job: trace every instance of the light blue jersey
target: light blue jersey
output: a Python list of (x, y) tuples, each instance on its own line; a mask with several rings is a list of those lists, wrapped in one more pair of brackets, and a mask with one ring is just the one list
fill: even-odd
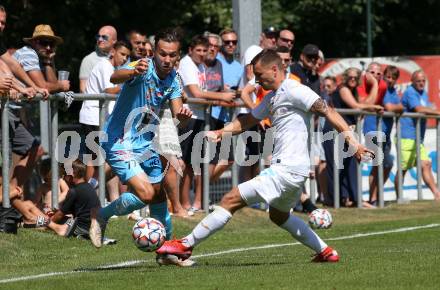
[[(158, 183), (163, 177), (161, 173), (162, 169), (158, 154), (154, 148), (152, 141), (158, 125), (160, 121), (159, 117), (159, 113), (163, 105), (169, 100), (180, 98), (182, 94), (182, 87), (179, 74), (173, 70), (166, 78), (162, 80), (157, 76), (154, 64), (151, 60), (148, 60), (148, 69), (146, 73), (142, 74), (129, 81), (125, 82), (118, 97), (112, 113), (106, 122), (104, 130), (108, 137), (108, 141), (100, 143), (106, 154), (106, 160), (110, 165), (115, 173), (125, 182), (132, 177), (141, 173), (142, 171), (146, 173), (151, 183)], [(137, 62), (124, 65), (123, 69), (133, 69)]]
[[(182, 94), (182, 87), (179, 75), (173, 70), (163, 81), (157, 76), (154, 64), (149, 58), (147, 72), (125, 83), (119, 95), (113, 111), (105, 125), (105, 131), (109, 136), (108, 143), (125, 142), (127, 141), (132, 143), (133, 149), (149, 147), (154, 136), (155, 127), (159, 124), (159, 113), (164, 103), (169, 100), (180, 98)], [(124, 66), (123, 69), (133, 69), (137, 62), (133, 62)]]

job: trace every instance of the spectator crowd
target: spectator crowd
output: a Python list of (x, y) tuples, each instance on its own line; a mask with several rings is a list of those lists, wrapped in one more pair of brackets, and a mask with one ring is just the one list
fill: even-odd
[[(265, 120), (241, 136), (244, 145), (243, 152), (234, 149), (230, 138), (210, 147), (211, 154), (209, 164), (202, 164), (199, 160), (204, 154), (200, 134), (208, 123), (212, 131), (222, 128), (236, 116), (248, 113), (259, 104), (267, 93), (256, 81), (251, 62), (258, 53), (266, 49), (274, 49), (281, 59), (286, 76), (308, 86), (334, 108), (359, 109), (380, 114), (385, 111), (397, 113), (416, 112), (440, 116), (440, 111), (432, 108), (425, 88), (426, 76), (420, 69), (412, 73), (411, 84), (401, 97), (394, 88), (399, 77), (399, 69), (392, 65), (384, 67), (375, 62), (370, 63), (364, 72), (353, 66), (345, 70), (340, 81), (334, 76), (321, 76), (319, 72), (325, 56), (316, 44), (308, 44), (299, 49), (299, 58), (293, 62), (292, 57), (295, 46), (295, 33), (287, 28), (279, 30), (268, 26), (262, 32), (258, 43), (244, 49), (241, 60), (238, 56), (238, 34), (228, 27), (217, 33), (207, 32), (192, 37), (187, 51), (182, 51), (180, 60), (175, 68), (180, 76), (184, 99), (211, 101), (208, 114), (203, 103), (187, 101), (185, 105), (192, 111), (191, 120), (182, 128), (176, 128), (169, 108), (157, 113), (161, 121), (156, 133), (155, 142), (165, 173), (163, 188), (168, 197), (170, 212), (176, 217), (189, 217), (201, 210), (203, 203), (201, 166), (209, 166), (209, 182), (216, 182), (236, 161), (239, 165), (239, 178), (242, 183), (259, 174), (261, 158), (266, 165), (270, 164), (273, 141), (277, 134), (271, 128), (270, 120)], [(111, 202), (128, 189), (116, 176), (107, 179), (105, 184), (98, 184), (98, 171), (93, 162), (98, 156), (86, 145), (86, 138), (92, 132), (99, 131), (99, 101), (89, 100), (83, 102), (78, 116), (82, 136), (81, 157), (72, 162), (72, 173), (60, 169), (57, 204), (52, 203), (50, 158), (44, 155), (44, 151), (37, 138), (31, 132), (23, 103), (16, 98), (21, 95), (31, 98), (38, 93), (45, 99), (52, 93), (70, 91), (70, 81), (56, 69), (57, 46), (63, 45), (63, 37), (57, 36), (51, 25), (41, 24), (36, 26), (31, 36), (23, 38), (24, 46), (12, 53), (5, 46), (3, 38), (7, 16), (5, 8), (0, 6), (0, 90), (3, 97), (8, 97), (9, 135), (12, 153), (11, 178), (3, 176), (0, 184), (9, 183), (11, 208), (0, 207), (0, 231), (16, 232), (17, 221), (21, 220), (24, 227), (49, 228), (59, 235), (87, 238), (90, 224), (90, 212), (99, 202), (96, 192), (98, 186), (106, 186), (106, 201)], [(112, 74), (123, 66), (145, 58), (152, 58), (155, 47), (153, 39), (140, 30), (134, 28), (122, 38), (115, 27), (107, 25), (98, 29), (95, 38), (95, 49), (83, 58), (79, 71), (79, 92), (89, 94), (119, 94), (123, 85), (111, 82)], [(357, 200), (358, 182), (356, 172), (356, 161), (354, 157), (344, 158), (341, 171), (334, 167), (334, 138), (323, 140), (322, 136), (334, 129), (325, 119), (316, 117), (312, 148), (316, 171), (310, 175), (317, 180), (319, 196), (317, 201), (311, 201), (304, 187), (301, 201), (294, 209), (309, 212), (316, 208), (315, 203), (320, 202), (327, 206), (334, 206), (334, 175), (339, 174), (340, 204), (349, 207), (362, 202), (364, 207), (375, 208), (378, 201), (378, 167), (374, 165), (370, 175), (370, 195), (368, 201)], [(393, 118), (383, 118), (381, 129), (386, 138), (379, 138), (375, 114), (363, 117), (363, 133), (377, 145), (382, 141), (383, 151), (384, 183), (388, 178), (394, 162), (390, 152), (394, 139), (391, 133)], [(403, 175), (416, 164), (416, 119), (401, 118), (402, 138), (401, 149)], [(427, 121), (422, 118), (420, 154), (423, 179), (438, 201), (440, 196), (431, 168), (431, 163), (423, 144)], [(32, 194), (23, 189), (35, 169), (40, 174), (41, 186)], [(357, 124), (355, 115), (344, 115), (344, 119), (354, 131)], [(112, 113), (114, 102), (108, 102), (106, 109), (107, 117)], [(128, 218), (139, 219), (139, 213), (132, 213)], [(99, 136), (95, 135), (94, 142), (99, 144)]]

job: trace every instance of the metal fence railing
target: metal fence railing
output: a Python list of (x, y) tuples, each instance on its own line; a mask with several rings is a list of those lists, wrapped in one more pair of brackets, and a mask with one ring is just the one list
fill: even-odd
[[(421, 130), (420, 125), (421, 119), (432, 118), (436, 119), (436, 150), (440, 153), (440, 129), (439, 122), (440, 116), (436, 116), (414, 113), (396, 114), (387, 112), (377, 116), (378, 131), (381, 131), (382, 117), (391, 117), (395, 119), (396, 128), (397, 164), (401, 164), (401, 131), (400, 118), (405, 117), (416, 118), (417, 177), (417, 198), (422, 200), (421, 168), (420, 151), (421, 138), (420, 134)], [(50, 95), (47, 101), (50, 105), (51, 111), (50, 119), (41, 121), (42, 126), (50, 124), (49, 141), (49, 152), (51, 157), (52, 175), (52, 199), (53, 207), (56, 208), (58, 203), (58, 182), (59, 176), (57, 159), (55, 157), (59, 133), (59, 120), (60, 103), (64, 102), (66, 95), (62, 93)], [(235, 161), (230, 170), (226, 171), (217, 183), (209, 183), (209, 175), (208, 166), (203, 166), (203, 208), (208, 211), (210, 201), (217, 202), (223, 194), (238, 184), (238, 167)], [(10, 154), (8, 121), (9, 100), (1, 97), (2, 131), (2, 177), (10, 176)], [(115, 95), (107, 94), (92, 95), (88, 94), (73, 94), (74, 101), (93, 100), (99, 100), (99, 127), (101, 131), (105, 122), (107, 102), (117, 99)], [(347, 109), (337, 109), (342, 114), (355, 115), (357, 119), (357, 134), (362, 137), (362, 116), (374, 114), (366, 111)], [(211, 101), (196, 99), (189, 99), (188, 102), (206, 105), (205, 120), (209, 119), (209, 107), (215, 105), (225, 105), (231, 108), (242, 105), (238, 103), (232, 106), (222, 102)], [(378, 207), (384, 207), (383, 165), (379, 165), (378, 172)], [(361, 164), (357, 165), (358, 186), (357, 191), (358, 207), (362, 207), (362, 191)], [(334, 174), (334, 207), (339, 208), (340, 192), (338, 174)], [(8, 178), (3, 178), (3, 207), (10, 207)], [(397, 165), (397, 175), (399, 183), (397, 195), (399, 200), (403, 198), (402, 191), (402, 167)], [(313, 178), (310, 182), (310, 192), (313, 201), (316, 196), (316, 182)], [(99, 166), (99, 184), (105, 184), (105, 177), (104, 166)], [(105, 196), (105, 186), (99, 186), (99, 197), (102, 205), (104, 204)], [(312, 115), (310, 122), (310, 135), (314, 134), (314, 124)], [(440, 166), (436, 166), (437, 184), (439, 188)], [(234, 149), (237, 144), (237, 135), (232, 140)], [(205, 131), (210, 129), (209, 120), (205, 123)], [(340, 153), (335, 149), (335, 163)], [(41, 97), (35, 97), (32, 101), (42, 101)], [(440, 154), (437, 154), (437, 164), (440, 165)], [(98, 154), (99, 160), (103, 163), (102, 156)], [(335, 148), (339, 147), (335, 138)], [(206, 159), (204, 164), (209, 164)], [(209, 156), (207, 151), (205, 158)], [(208, 146), (204, 148), (209, 151)]]

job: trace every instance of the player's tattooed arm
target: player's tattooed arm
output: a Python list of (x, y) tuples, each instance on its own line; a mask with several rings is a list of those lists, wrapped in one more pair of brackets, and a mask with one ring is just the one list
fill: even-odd
[(329, 110), (328, 107), (327, 103), (321, 98), (318, 98), (313, 104), (310, 110), (312, 112), (317, 114), (321, 116), (326, 116)]

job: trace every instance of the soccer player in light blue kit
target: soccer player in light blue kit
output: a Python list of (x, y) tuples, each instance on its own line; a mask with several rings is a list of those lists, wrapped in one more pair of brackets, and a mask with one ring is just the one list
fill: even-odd
[[(152, 59), (142, 59), (127, 65), (122, 69), (115, 72), (110, 79), (114, 83), (124, 83), (122, 90), (118, 98), (113, 111), (105, 125), (105, 131), (109, 139), (100, 143), (106, 154), (106, 159), (115, 174), (125, 183), (129, 186), (130, 192), (126, 192), (106, 207), (93, 210), (90, 231), (90, 237), (94, 246), (101, 247), (106, 225), (110, 217), (114, 215), (126, 215), (149, 204), (151, 216), (157, 219), (163, 223), (167, 232), (167, 239), (171, 238), (172, 230), (171, 218), (168, 211), (165, 193), (160, 190), (162, 178), (164, 174), (159, 156), (155, 150), (152, 142), (155, 130), (159, 122), (158, 114), (164, 104), (168, 101), (173, 115), (182, 124), (191, 117), (192, 113), (189, 109), (183, 107), (181, 98), (182, 88), (180, 77), (173, 68), (179, 56), (180, 43), (177, 33), (169, 28), (158, 33), (155, 38), (156, 48)], [(180, 264), (176, 260), (159, 257), (158, 264)]]

